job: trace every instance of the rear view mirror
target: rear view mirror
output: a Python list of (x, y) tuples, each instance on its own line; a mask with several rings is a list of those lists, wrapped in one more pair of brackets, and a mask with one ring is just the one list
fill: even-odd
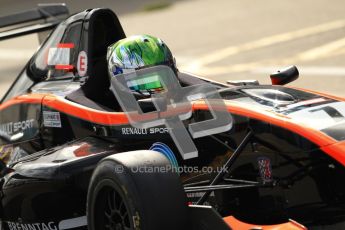
[(276, 72), (271, 74), (270, 76), (272, 84), (273, 85), (284, 85), (294, 81), (299, 78), (299, 72), (296, 66), (291, 66), (284, 69), (280, 70), (279, 70)]

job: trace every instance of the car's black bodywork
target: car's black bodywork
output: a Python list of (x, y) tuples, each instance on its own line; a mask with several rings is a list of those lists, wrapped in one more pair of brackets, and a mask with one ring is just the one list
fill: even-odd
[[(127, 122), (110, 90), (105, 53), (109, 45), (126, 36), (115, 14), (107, 9), (92, 9), (73, 15), (59, 25), (28, 63), (3, 99), (0, 109), (0, 140), (2, 159), (9, 164), (1, 180), (0, 207), (0, 217), (5, 229), (86, 229), (86, 199), (91, 176), (98, 162), (103, 158), (117, 153), (141, 149), (149, 149), (155, 142), (163, 142), (176, 153), (178, 152), (165, 126), (148, 129), (135, 129)], [(251, 138), (232, 166), (225, 178), (234, 185), (234, 189), (215, 190), (207, 201), (223, 216), (234, 216), (244, 221), (260, 225), (279, 224), (293, 219), (313, 229), (322, 226), (337, 229), (345, 229), (345, 186), (344, 182), (345, 169), (340, 156), (322, 148), (344, 141), (344, 130), (340, 124), (317, 131), (304, 130), (298, 125), (287, 125), (286, 116), (302, 110), (334, 103), (345, 103), (334, 98), (282, 86), (246, 86), (232, 87), (208, 81), (218, 87), (223, 99), (236, 102), (231, 110), (234, 122), (231, 131), (194, 140), (199, 152), (199, 158), (184, 161), (179, 154), (175, 154), (180, 166), (221, 168), (249, 132), (253, 132)], [(74, 43), (71, 59), (72, 68), (67, 71), (52, 69), (42, 63), (44, 54), (52, 46)], [(194, 203), (202, 196), (202, 192), (196, 193), (192, 186), (208, 184), (216, 172), (203, 173), (192, 172), (180, 174), (183, 184), (190, 189), (186, 196)], [(306, 101), (317, 101), (280, 111), (276, 110), (273, 100), (289, 102), (289, 95), (295, 100), (293, 104)], [(191, 118), (185, 122), (187, 124), (208, 119), (211, 115), (207, 110), (196, 107)], [(87, 70), (86, 77), (77, 73), (78, 55), (82, 50), (87, 53)], [(179, 80), (184, 86), (207, 81), (189, 74), (179, 73)], [(331, 108), (328, 114), (333, 114), (333, 119), (345, 119)], [(257, 111), (258, 116), (249, 108), (254, 105), (266, 112)], [(267, 168), (260, 168), (259, 163), (263, 160)], [(272, 175), (262, 175), (267, 169)], [(275, 110), (274, 117), (267, 116)], [(321, 136), (319, 141), (315, 139), (317, 135)], [(250, 89), (258, 90), (251, 93)]]

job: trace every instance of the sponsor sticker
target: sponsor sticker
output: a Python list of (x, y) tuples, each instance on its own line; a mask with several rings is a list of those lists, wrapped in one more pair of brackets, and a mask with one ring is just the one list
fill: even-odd
[(48, 65), (52, 66), (59, 65), (69, 65), (70, 63), (70, 49), (68, 48), (51, 48), (49, 49), (48, 58)]
[(28, 119), (30, 120), (26, 120), (15, 122), (11, 122), (3, 124), (0, 124), (0, 134), (2, 134), (11, 135), (16, 133), (25, 131), (25, 130), (33, 128), (34, 123), (34, 119)]
[[(200, 198), (206, 193), (204, 192), (197, 192), (193, 193), (187, 193), (187, 198)], [(215, 197), (215, 193), (213, 192), (211, 192), (210, 197)]]
[(58, 112), (47, 111), (43, 111), (43, 122), (45, 127), (61, 128), (62, 127), (61, 122), (60, 113)]
[(53, 222), (45, 223), (30, 223), (30, 224), (14, 222), (6, 222), (8, 226), (9, 230), (22, 230), (26, 229), (39, 230), (58, 230), (58, 229), (57, 225)]
[(165, 128), (149, 128), (145, 129), (139, 128), (127, 127), (129, 128), (122, 128), (121, 131), (122, 135), (138, 135), (155, 134), (162, 134), (169, 133), (169, 128), (163, 127)]
[[(78, 228), (78, 229), (87, 225), (87, 221), (86, 216), (83, 216), (79, 217), (70, 219), (62, 220), (59, 223), (51, 221), (52, 222), (38, 223), (40, 222), (34, 223), (27, 223), (17, 222), (7, 221), (3, 221), (3, 226), (7, 226), (9, 230), (61, 230), (74, 229)], [(4, 228), (0, 228), (0, 230), (2, 229)]]
[(260, 176), (263, 182), (271, 182), (272, 180), (272, 171), (271, 162), (270, 158), (266, 157), (259, 157), (258, 160), (258, 164)]

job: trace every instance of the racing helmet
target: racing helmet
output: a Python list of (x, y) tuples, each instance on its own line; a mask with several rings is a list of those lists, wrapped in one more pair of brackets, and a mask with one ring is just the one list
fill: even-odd
[[(116, 77), (116, 75), (129, 73), (139, 69), (160, 65), (168, 65), (177, 75), (177, 70), (174, 57), (168, 47), (161, 39), (148, 35), (135, 35), (122, 39), (108, 47), (107, 57), (109, 72), (112, 77)], [(130, 86), (131, 90), (144, 94), (151, 94), (157, 91), (162, 91), (162, 85), (158, 77), (147, 82)]]

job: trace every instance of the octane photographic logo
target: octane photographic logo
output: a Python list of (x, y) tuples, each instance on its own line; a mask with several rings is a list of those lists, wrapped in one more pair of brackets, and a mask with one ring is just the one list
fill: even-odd
[[(228, 131), (232, 128), (233, 120), (223, 100), (214, 85), (206, 83), (184, 87), (181, 86), (175, 74), (170, 67), (163, 66), (158, 66), (147, 68), (129, 73), (117, 75), (111, 79), (112, 88), (121, 107), (126, 114), (131, 125), (136, 128), (145, 129), (165, 125), (178, 149), (183, 159), (189, 159), (198, 157), (198, 151), (192, 139), (203, 137)], [(147, 84), (149, 80), (158, 77), (164, 90), (151, 94), (151, 99), (156, 111), (144, 113), (135, 97), (133, 89), (133, 84), (140, 88), (142, 84)], [(191, 123), (186, 127), (183, 122), (192, 117), (193, 108), (192, 107), (192, 101), (203, 99), (207, 105), (208, 109), (212, 116), (212, 119)]]

